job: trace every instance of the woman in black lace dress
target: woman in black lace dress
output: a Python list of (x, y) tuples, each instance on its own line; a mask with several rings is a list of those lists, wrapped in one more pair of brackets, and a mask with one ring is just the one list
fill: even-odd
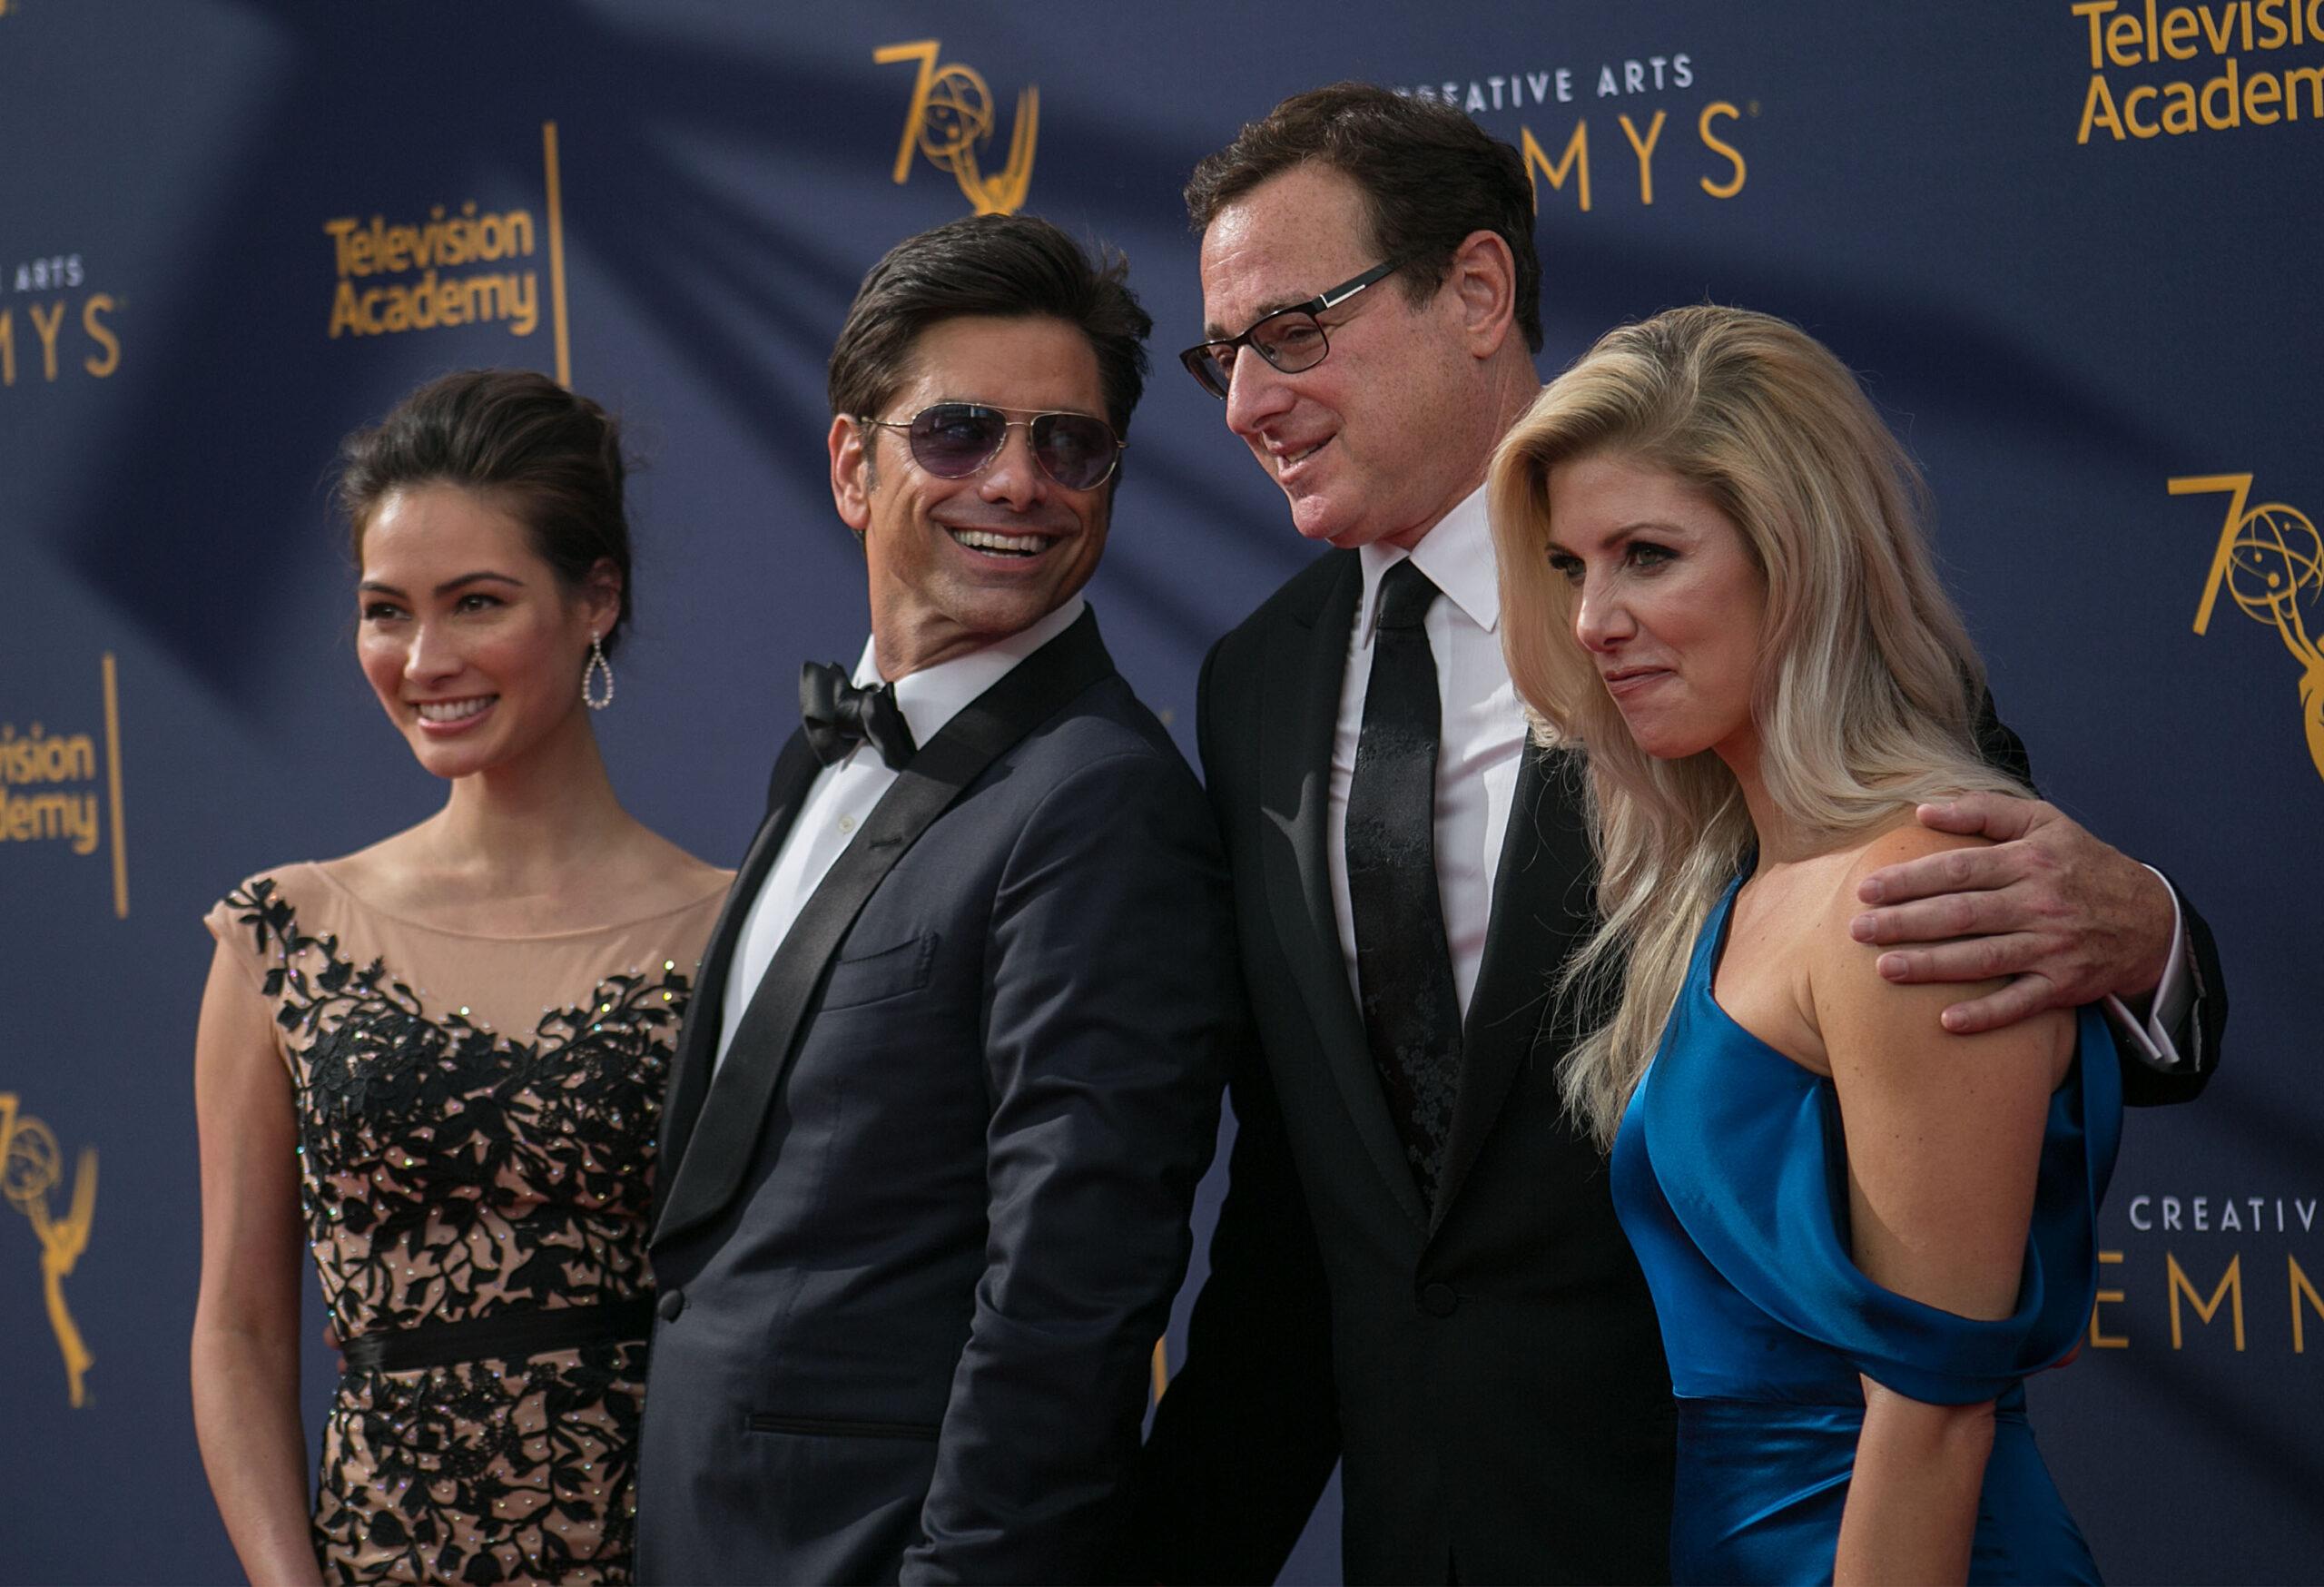
[[(586, 706), (610, 700), (609, 656), (628, 615), (629, 559), (617, 435), (602, 409), (534, 373), (477, 370), (434, 381), (346, 448), (340, 486), (359, 565), (357, 652), (386, 714), (449, 796), (428, 821), (342, 859), (271, 867), (239, 885), (206, 918), (218, 943), (197, 1037), (204, 1257), (192, 1361), (197, 1429), (221, 1514), (253, 1581), (628, 1581), (634, 1453), (651, 1302), (645, 1247), (659, 1101), (692, 974), (730, 879), (657, 837), (621, 811), (600, 760)], [(298, 1395), (301, 1245), (310, 1252), (347, 1364), (325, 1428), (319, 1489), (310, 1505)]]

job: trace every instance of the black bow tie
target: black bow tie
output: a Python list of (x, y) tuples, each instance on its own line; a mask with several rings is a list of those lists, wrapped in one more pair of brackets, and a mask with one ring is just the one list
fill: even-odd
[(803, 666), (800, 685), (800, 705), (804, 732), (818, 760), (826, 766), (838, 763), (860, 742), (870, 742), (891, 769), (901, 771), (916, 752), (914, 740), (895, 700), (892, 685), (862, 689), (852, 685), (844, 670), (835, 665), (809, 662)]

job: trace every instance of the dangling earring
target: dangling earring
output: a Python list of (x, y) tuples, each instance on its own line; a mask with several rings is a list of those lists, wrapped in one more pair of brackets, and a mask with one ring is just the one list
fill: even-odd
[[(600, 636), (593, 636), (590, 661), (586, 667), (582, 685), (582, 696), (588, 708), (601, 711), (612, 705), (615, 695), (615, 680), (613, 671), (602, 647)], [(598, 697), (592, 686), (602, 677), (602, 698)]]

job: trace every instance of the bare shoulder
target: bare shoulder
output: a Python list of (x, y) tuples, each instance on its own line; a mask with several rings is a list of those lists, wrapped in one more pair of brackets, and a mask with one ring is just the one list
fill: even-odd
[(1946, 853), (1985, 846), (1985, 840), (1928, 830), (1905, 811), (1897, 822), (1825, 857), (1824, 880), (1829, 891), (1814, 914), (1815, 924), (1805, 943), (1807, 976), (1819, 1026), (1894, 1040), (1943, 1034), (1939, 1015), (1950, 1004), (1994, 989), (1999, 982), (1898, 984), (1877, 973), (1881, 948), (1855, 940), (1850, 923), (1866, 907), (1857, 897), (1858, 883), (1879, 870)]
[(1923, 826), (1907, 813), (1895, 824), (1832, 856), (1832, 892), (1807, 944), (1807, 974), (1818, 1023), (1828, 1037), (1836, 1074), (1844, 1070), (1850, 1052), (1862, 1060), (1922, 1051), (1965, 1057), (1972, 1046), (2054, 1050), (2070, 1042), (2073, 1015), (2057, 1010), (1976, 1037), (1945, 1031), (1941, 1017), (1945, 1009), (2000, 989), (2004, 980), (1898, 983), (1882, 976), (1877, 966), (1886, 948), (1855, 941), (1850, 922), (1866, 909), (1856, 892), (1862, 880), (1885, 868), (1990, 847), (1989, 839), (1938, 832)]
[(1946, 853), (1971, 851), (1992, 847), (1992, 841), (1982, 836), (1956, 834), (1923, 826), (1907, 810), (1896, 821), (1837, 857), (1844, 858), (1848, 892), (1853, 898), (1855, 886), (1868, 875), (1889, 866), (1914, 862)]

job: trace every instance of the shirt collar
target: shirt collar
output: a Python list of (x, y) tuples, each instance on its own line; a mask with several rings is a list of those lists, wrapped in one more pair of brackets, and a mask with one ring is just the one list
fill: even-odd
[[(926, 745), (959, 712), (1010, 672), (1018, 664), (1068, 628), (1086, 610), (1086, 600), (1078, 593), (1059, 607), (1029, 626), (978, 649), (910, 674), (893, 683), (895, 699), (917, 745)], [(858, 687), (875, 686), (883, 681), (876, 662), (874, 641), (868, 638), (852, 677)]]
[(1498, 576), (1486, 504), (1486, 488), (1481, 485), (1436, 523), (1409, 553), (1379, 541), (1358, 547), (1364, 586), (1356, 617), (1356, 632), (1365, 645), (1372, 641), (1381, 581), (1390, 567), (1408, 557), (1452, 603), (1483, 632), (1496, 632), (1499, 614)]

